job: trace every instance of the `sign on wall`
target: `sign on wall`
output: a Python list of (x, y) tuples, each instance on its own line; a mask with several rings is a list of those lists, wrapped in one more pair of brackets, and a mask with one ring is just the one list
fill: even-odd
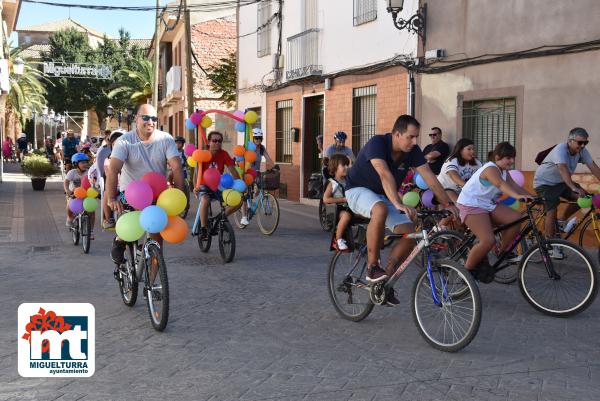
[(73, 63), (51, 62), (43, 62), (43, 72), (45, 76), (52, 77), (83, 78), (92, 79), (112, 79), (112, 66), (101, 64), (83, 64)]

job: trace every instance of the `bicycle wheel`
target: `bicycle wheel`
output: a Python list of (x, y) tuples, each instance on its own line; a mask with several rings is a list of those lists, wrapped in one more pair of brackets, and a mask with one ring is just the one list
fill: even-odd
[[(523, 296), (536, 310), (549, 315), (559, 317), (566, 317), (582, 312), (592, 303), (597, 294), (597, 270), (594, 263), (585, 250), (574, 244), (564, 240), (553, 239), (546, 241), (547, 249), (552, 251), (551, 257), (543, 255), (539, 245), (534, 246), (524, 255), (519, 268), (519, 287)], [(553, 278), (549, 276), (545, 261), (551, 263), (558, 277)]]
[(166, 266), (161, 249), (155, 244), (149, 244), (148, 249), (149, 258), (146, 261), (146, 277), (144, 289), (146, 293), (147, 306), (151, 322), (155, 330), (159, 331), (163, 331), (167, 324), (169, 312), (169, 290)]
[[(241, 209), (239, 209), (234, 213), (234, 217), (233, 219), (237, 228), (242, 229), (244, 229), (248, 226), (241, 224), (242, 214), (242, 213)], [(244, 199), (243, 202), (246, 202)]]
[(345, 253), (339, 252), (336, 253), (330, 263), (328, 271), (328, 290), (330, 299), (338, 314), (345, 319), (357, 322), (362, 320), (370, 314), (374, 306), (370, 298), (370, 294), (366, 277), (366, 258), (362, 256), (361, 250)]
[(583, 224), (580, 230), (579, 237), (579, 245), (583, 248), (591, 253), (596, 254), (598, 263), (600, 263), (600, 243), (598, 239), (600, 236), (600, 232), (596, 231), (596, 227), (593, 223), (593, 219), (589, 217)]
[[(454, 261), (443, 259), (436, 261), (431, 270), (431, 279), (428, 270), (422, 271), (415, 281), (412, 293), (412, 306), (413, 318), (420, 333), (427, 342), (435, 348), (447, 352), (456, 352), (468, 345), (476, 335), (480, 326), (482, 305), (478, 288), (470, 273)], [(458, 299), (451, 296), (453, 292), (462, 292), (462, 287), (468, 288), (468, 292)], [(433, 296), (434, 291), (440, 303), (435, 302)], [(435, 282), (435, 288), (433, 291), (431, 281)]]
[[(511, 263), (507, 263), (501, 270), (496, 271), (494, 278), (495, 282), (503, 284), (511, 284), (517, 280), (518, 276), (519, 267), (519, 263), (515, 262)], [(522, 239), (514, 250), (516, 254), (522, 257), (532, 245), (533, 241), (528, 237)], [(502, 243), (499, 232), (496, 236), (497, 243)]]
[(210, 220), (212, 216), (212, 209), (209, 205), (209, 222), (208, 227), (209, 225), (209, 230), (208, 235), (206, 239), (202, 239), (202, 237), (200, 233), (198, 234), (197, 238), (200, 249), (203, 253), (207, 253), (210, 249), (212, 240), (212, 233), (210, 232), (210, 228), (212, 224)]
[(76, 246), (79, 244), (80, 236), (79, 218), (75, 217), (71, 224), (71, 227), (70, 227), (72, 235), (72, 240), (74, 245)]
[(91, 228), (88, 215), (84, 214), (81, 218), (81, 240), (84, 253), (87, 254), (89, 253), (91, 240)]
[(258, 225), (261, 232), (265, 235), (270, 235), (274, 233), (278, 226), (280, 217), (280, 213), (278, 201), (271, 193), (264, 192), (264, 196), (260, 202), (256, 212)]
[(326, 205), (324, 204), (322, 199), (320, 199), (319, 202), (319, 209), (318, 209), (320, 225), (324, 231), (331, 231), (332, 227), (332, 222), (328, 219)]
[[(444, 230), (442, 231), (436, 232), (429, 236), (430, 249), (430, 253), (433, 259), (446, 259), (453, 255), (458, 249), (465, 239), (464, 235), (456, 231), (450, 230)], [(424, 253), (422, 253), (417, 257), (421, 258), (422, 265), (425, 266), (426, 259)]]
[(232, 261), (235, 255), (235, 234), (233, 228), (229, 222), (230, 221), (224, 220), (219, 230), (218, 238), (219, 246), (219, 250), (224, 263), (228, 263)]
[(132, 307), (135, 305), (138, 293), (138, 282), (135, 270), (135, 258), (132, 244), (128, 244), (127, 247), (129, 255), (124, 264), (120, 265), (118, 268), (118, 281), (121, 297), (125, 305)]

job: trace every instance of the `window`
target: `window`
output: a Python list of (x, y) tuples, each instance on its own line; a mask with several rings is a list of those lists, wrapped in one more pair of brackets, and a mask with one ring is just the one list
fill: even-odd
[(278, 101), (276, 105), (276, 162), (291, 163), (292, 161), (292, 142), (293, 140), (291, 131), (292, 125), (292, 100)]
[(514, 145), (516, 144), (516, 98), (512, 97), (491, 99), (468, 101), (463, 101), (463, 107), (462, 136), (473, 140), (475, 144), (477, 158), (483, 162), (487, 161), (488, 152), (492, 150), (497, 143), (507, 141)]
[(253, 124), (252, 125), (253, 128), (262, 128), (261, 111), (261, 107), (256, 107), (254, 108), (249, 108), (246, 110), (250, 111), (254, 111), (257, 115), (257, 121)]
[(352, 117), (352, 145), (353, 151), (356, 155), (367, 142), (370, 138), (376, 134), (376, 101), (377, 87), (374, 85), (369, 87), (353, 88), (353, 94)]
[(271, 0), (263, 0), (258, 4), (257, 23), (257, 56), (262, 57), (270, 54), (271, 30), (271, 21), (269, 21), (272, 16), (271, 13)]
[(303, 0), (302, 19), (302, 25), (304, 30), (317, 29), (318, 27), (318, 0)]
[(376, 20), (377, 16), (377, 7), (376, 0), (354, 0), (354, 15), (353, 22), (354, 26), (356, 26), (372, 21)]

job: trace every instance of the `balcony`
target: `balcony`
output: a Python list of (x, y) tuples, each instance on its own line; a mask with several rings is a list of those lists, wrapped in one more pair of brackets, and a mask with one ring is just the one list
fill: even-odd
[(159, 97), (161, 100), (161, 105), (164, 106), (176, 103), (184, 98), (182, 88), (182, 66), (172, 66), (167, 73), (164, 82), (164, 86), (166, 89), (163, 93), (164, 97)]
[(322, 73), (322, 67), (319, 63), (319, 29), (313, 28), (288, 38), (287, 61), (286, 79), (291, 81), (311, 76), (320, 76)]

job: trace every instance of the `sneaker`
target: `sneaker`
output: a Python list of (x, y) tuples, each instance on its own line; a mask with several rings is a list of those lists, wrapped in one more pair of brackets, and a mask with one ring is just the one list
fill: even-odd
[(342, 238), (338, 239), (337, 239), (336, 243), (338, 251), (343, 251), (348, 250), (348, 247), (346, 241)]
[(474, 271), (476, 279), (483, 283), (491, 283), (494, 279), (495, 275), (495, 271), (493, 267), (489, 263), (486, 259), (478, 265)]
[(249, 221), (247, 217), (245, 216), (243, 216), (240, 220), (240, 224), (244, 226), (245, 226), (249, 225)]
[(202, 227), (201, 226), (199, 235), (201, 240), (203, 241), (207, 241), (209, 237), (209, 233), (207, 228), (206, 227)]
[(522, 257), (522, 255), (519, 255), (514, 252), (514, 251), (508, 254), (507, 254), (504, 260), (507, 262), (512, 263), (518, 263), (521, 261)]
[(113, 241), (111, 252), (111, 257), (114, 263), (118, 265), (124, 263), (125, 259), (124, 260), (124, 255), (126, 248), (126, 244), (122, 241), (115, 238)]
[(114, 228), (116, 224), (114, 219), (113, 218), (109, 218), (111, 219), (105, 220), (102, 223), (102, 228), (105, 229), (109, 229)]
[(388, 276), (387, 276), (386, 272), (377, 265), (373, 266), (372, 266), (367, 269), (366, 280), (372, 283), (376, 283), (381, 281), (387, 279)]
[(550, 256), (554, 259), (560, 260), (564, 259), (564, 254), (561, 248), (556, 246), (553, 246), (551, 250), (549, 252)]
[(386, 299), (385, 305), (388, 306), (392, 307), (397, 306), (401, 303), (400, 302), (395, 296), (395, 292), (393, 288), (390, 288), (388, 293)]

